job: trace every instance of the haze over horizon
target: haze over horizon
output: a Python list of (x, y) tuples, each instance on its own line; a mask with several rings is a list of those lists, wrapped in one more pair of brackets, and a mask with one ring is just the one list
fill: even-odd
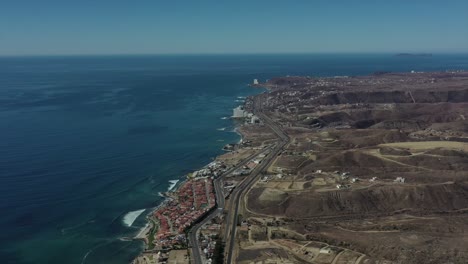
[(197, 2), (187, 1), (173, 3), (145, 0), (133, 5), (125, 1), (94, 2), (90, 1), (68, 2), (54, 0), (36, 1), (25, 0), (3, 4), (0, 14), (0, 56), (29, 55), (165, 54), (214, 54), (251, 53), (395, 53), (406, 52), (429, 53), (468, 53), (468, 30), (467, 1), (452, 1), (448, 4), (438, 1), (415, 1), (410, 3), (400, 0), (390, 2), (365, 0), (358, 3), (335, 1), (296, 1), (292, 3), (283, 1), (240, 1), (233, 3), (210, 1)]

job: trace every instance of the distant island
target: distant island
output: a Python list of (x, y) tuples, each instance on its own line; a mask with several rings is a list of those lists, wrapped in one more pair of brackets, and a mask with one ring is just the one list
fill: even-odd
[(432, 57), (432, 54), (430, 53), (399, 53), (394, 56), (401, 57)]

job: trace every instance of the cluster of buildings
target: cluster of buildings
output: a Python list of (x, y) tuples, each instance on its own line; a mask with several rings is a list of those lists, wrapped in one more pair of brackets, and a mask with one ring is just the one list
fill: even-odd
[(210, 264), (213, 262), (212, 259), (213, 257), (216, 244), (216, 242), (213, 238), (209, 238), (204, 240), (203, 240), (201, 244), (205, 260), (206, 259), (206, 264)]
[(257, 124), (261, 123), (261, 119), (252, 113), (247, 112), (244, 107), (245, 106), (239, 106), (233, 109), (233, 114), (232, 118), (239, 119), (245, 119), (248, 123), (253, 124)]
[(197, 178), (186, 181), (178, 190), (174, 199), (168, 201), (165, 205), (154, 212), (154, 217), (159, 223), (159, 229), (155, 236), (155, 245), (159, 248), (171, 248), (177, 245), (182, 245), (186, 244), (186, 237), (184, 233), (185, 229), (215, 206), (215, 196), (213, 182), (212, 178)]
[(191, 178), (204, 177), (215, 177), (215, 178), (219, 176), (227, 170), (227, 168), (225, 164), (221, 162), (217, 161), (213, 161), (203, 168), (199, 170), (194, 172), (191, 174)]
[(200, 245), (203, 255), (203, 259), (206, 260), (206, 263), (212, 263), (212, 261), (214, 254), (216, 245), (219, 235), (219, 233), (221, 229), (221, 225), (218, 223), (207, 223), (203, 228), (200, 233), (199, 239)]
[(259, 164), (260, 164), (265, 156), (263, 153), (256, 158), (250, 161), (241, 168), (238, 169), (232, 173), (232, 176), (241, 176), (250, 174), (253, 169)]
[[(341, 173), (338, 171), (333, 172), (336, 174), (341, 181), (349, 180), (350, 183), (357, 183), (359, 180), (359, 178), (354, 177), (350, 179), (350, 172), (343, 172)], [(338, 189), (347, 189), (351, 188), (351, 185), (349, 184), (337, 184), (336, 187)]]

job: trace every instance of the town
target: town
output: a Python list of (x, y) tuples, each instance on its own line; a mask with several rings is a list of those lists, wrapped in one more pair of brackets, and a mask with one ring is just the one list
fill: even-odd
[[(268, 87), (269, 92), (247, 98), (245, 104), (233, 109), (233, 117), (243, 122), (238, 128), (242, 141), (224, 146), (225, 153), (203, 168), (188, 175), (175, 191), (165, 194), (169, 199), (149, 217), (150, 225), (144, 234), (147, 244), (146, 250), (133, 264), (178, 263), (194, 263), (199, 264), (222, 263), (442, 263), (444, 259), (453, 259), (457, 263), (466, 263), (467, 256), (458, 242), (466, 230), (465, 214), (468, 138), (466, 127), (468, 72), (443, 72), (425, 73), (412, 71), (408, 73), (389, 73), (377, 72), (372, 75), (355, 77), (339, 76), (330, 78), (294, 77), (275, 78), (261, 84), (256, 80), (252, 86)], [(437, 241), (438, 249), (429, 247), (428, 240)], [(424, 254), (430, 250), (432, 255)]]
[(186, 180), (176, 193), (176, 197), (170, 201), (163, 207), (154, 212), (154, 217), (159, 221), (159, 228), (156, 234), (156, 239), (153, 243), (157, 249), (166, 249), (175, 247), (176, 245), (185, 246), (186, 244), (186, 238), (184, 234), (185, 229), (207, 212), (215, 206), (215, 196), (213, 190), (213, 185), (212, 178), (209, 177), (205, 178), (199, 178)]

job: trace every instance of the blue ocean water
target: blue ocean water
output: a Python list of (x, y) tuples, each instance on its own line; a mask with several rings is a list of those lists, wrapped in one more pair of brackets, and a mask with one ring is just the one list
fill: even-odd
[(255, 77), (261, 80), (282, 75), (331, 76), (340, 75), (363, 75), (378, 71), (427, 71), (468, 69), (468, 55), (453, 54), (428, 57), (396, 57), (390, 54), (348, 54), (298, 55), (218, 55), (168, 56), (91, 56), (69, 57), (0, 57), (0, 259), (3, 263), (128, 263), (142, 248), (142, 243), (123, 239), (135, 235), (145, 223), (144, 212), (133, 222), (133, 218), (142, 210), (156, 206), (162, 201), (158, 193), (169, 188), (171, 180), (179, 179), (189, 172), (206, 164), (219, 154), (224, 144), (240, 140), (233, 130), (233, 123), (228, 119), (223, 119), (231, 114), (233, 108), (241, 103), (238, 98), (262, 92), (247, 86)]

